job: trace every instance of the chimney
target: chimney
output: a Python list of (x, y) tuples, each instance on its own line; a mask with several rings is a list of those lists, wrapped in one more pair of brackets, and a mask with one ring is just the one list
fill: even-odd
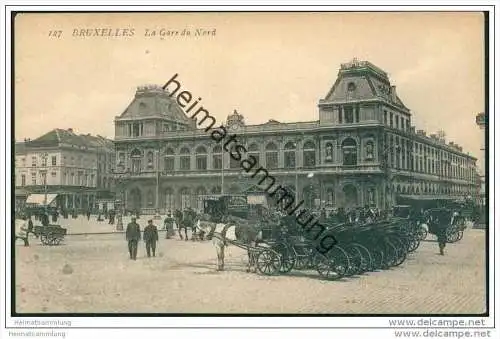
[(67, 131), (73, 133), (73, 129), (72, 128), (68, 128)]
[(396, 86), (391, 86), (391, 90), (390, 92), (391, 96), (391, 100), (394, 102), (396, 102), (397, 101)]

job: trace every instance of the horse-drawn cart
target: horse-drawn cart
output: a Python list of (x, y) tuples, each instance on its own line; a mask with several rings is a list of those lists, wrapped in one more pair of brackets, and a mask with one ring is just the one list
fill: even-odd
[(39, 237), (43, 245), (50, 245), (48, 246), (58, 245), (62, 242), (67, 232), (67, 230), (59, 225), (49, 225), (47, 226), (35, 226), (33, 232), (37, 238)]

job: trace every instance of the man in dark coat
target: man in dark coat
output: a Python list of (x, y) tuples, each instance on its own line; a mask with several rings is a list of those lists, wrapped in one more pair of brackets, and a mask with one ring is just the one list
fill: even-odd
[(155, 257), (156, 245), (156, 243), (159, 239), (157, 228), (154, 224), (153, 226), (153, 222), (152, 220), (148, 220), (148, 225), (145, 227), (144, 232), (143, 238), (145, 242), (147, 255), (149, 257), (151, 257), (151, 251), (154, 258)]
[(133, 217), (131, 221), (127, 226), (126, 233), (126, 239), (128, 242), (128, 246), (130, 257), (130, 259), (136, 260), (137, 254), (137, 249), (138, 243), (141, 238), (140, 228), (138, 224), (136, 222), (136, 218)]

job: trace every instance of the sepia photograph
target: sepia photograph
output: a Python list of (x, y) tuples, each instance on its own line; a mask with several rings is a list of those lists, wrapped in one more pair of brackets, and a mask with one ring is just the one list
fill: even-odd
[[(488, 137), (489, 77), (489, 11), (337, 11), (227, 12), (214, 10), (210, 12), (11, 12), (11, 104), (10, 173), (10, 230), (7, 234), (11, 305), (11, 317), (56, 316), (46, 325), (64, 326), (65, 316), (257, 316), (276, 315), (313, 316), (423, 316), (427, 319), (385, 321), (387, 327), (482, 327), (491, 310), (489, 257), (490, 250), (488, 200)], [(363, 326), (353, 317), (350, 326)]]

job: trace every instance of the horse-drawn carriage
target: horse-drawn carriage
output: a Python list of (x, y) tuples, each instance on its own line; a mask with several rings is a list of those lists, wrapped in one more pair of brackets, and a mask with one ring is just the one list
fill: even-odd
[(48, 246), (58, 245), (62, 242), (67, 232), (67, 230), (59, 225), (49, 225), (45, 226), (35, 226), (33, 232), (36, 237), (39, 237), (43, 245), (50, 245)]
[(50, 245), (48, 246), (59, 245), (63, 241), (66, 234), (67, 234), (67, 230), (59, 225), (53, 224), (49, 224), (49, 215), (57, 214), (57, 208), (53, 206), (33, 205), (27, 205), (23, 213), (28, 216), (34, 216), (39, 219), (42, 225), (34, 226), (32, 231), (35, 236), (40, 239), (43, 245)]
[(445, 232), (446, 238), (447, 243), (454, 243), (462, 239), (465, 228), (465, 218), (456, 210), (442, 207), (440, 208), (435, 208), (427, 210), (425, 213), (427, 219), (427, 223), (429, 227), (429, 233), (436, 235), (440, 235), (440, 232)]

